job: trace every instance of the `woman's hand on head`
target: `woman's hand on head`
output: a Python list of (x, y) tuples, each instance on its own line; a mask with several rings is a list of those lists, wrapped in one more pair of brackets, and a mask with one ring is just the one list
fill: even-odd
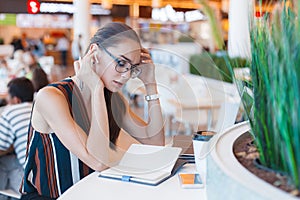
[(96, 73), (96, 66), (98, 63), (97, 54), (96, 56), (97, 49), (90, 49), (86, 55), (82, 58), (77, 61), (74, 62), (74, 68), (76, 76), (87, 85), (90, 89), (95, 88), (96, 85), (99, 84), (103, 84), (100, 78)]
[(144, 84), (155, 83), (155, 66), (153, 62), (150, 54), (148, 50), (144, 48), (142, 48), (141, 51), (140, 64), (139, 66), (142, 70), (141, 74), (138, 77)]

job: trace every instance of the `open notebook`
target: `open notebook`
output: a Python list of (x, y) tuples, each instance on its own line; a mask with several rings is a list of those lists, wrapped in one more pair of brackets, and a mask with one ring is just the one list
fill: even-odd
[(157, 185), (165, 180), (172, 175), (172, 171), (174, 167), (180, 153), (182, 149), (177, 147), (156, 146), (152, 145), (132, 144), (124, 155), (119, 163), (115, 166), (105, 170), (101, 171), (99, 177), (110, 178), (128, 182), (132, 182), (145, 184), (150, 185)]

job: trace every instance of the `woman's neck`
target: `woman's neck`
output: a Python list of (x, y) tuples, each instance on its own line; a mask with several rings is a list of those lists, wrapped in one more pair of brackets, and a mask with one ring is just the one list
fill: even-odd
[(90, 99), (91, 93), (89, 88), (85, 86), (84, 82), (77, 77), (78, 76), (75, 76), (71, 77), (71, 78), (78, 88), (80, 92), (83, 96), (84, 98), (88, 97), (88, 99)]
[(81, 93), (82, 97), (86, 107), (89, 117), (90, 117), (91, 109), (91, 92), (89, 88), (84, 84), (82, 80), (81, 80), (76, 76), (74, 76), (70, 79), (72, 79), (78, 88), (80, 93)]

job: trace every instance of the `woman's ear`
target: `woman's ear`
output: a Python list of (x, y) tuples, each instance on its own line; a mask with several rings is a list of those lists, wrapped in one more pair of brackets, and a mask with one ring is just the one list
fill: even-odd
[(100, 59), (101, 51), (100, 52), (99, 48), (97, 44), (92, 44), (90, 47), (90, 49), (93, 53), (93, 58), (95, 63), (98, 64)]
[(94, 43), (90, 45), (90, 50), (93, 51), (98, 51), (99, 48), (97, 44)]

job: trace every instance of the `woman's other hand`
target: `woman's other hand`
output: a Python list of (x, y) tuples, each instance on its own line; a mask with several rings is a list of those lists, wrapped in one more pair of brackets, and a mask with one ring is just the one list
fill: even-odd
[(147, 84), (155, 83), (156, 82), (155, 77), (155, 66), (153, 62), (150, 54), (148, 50), (144, 48), (142, 48), (141, 51), (140, 65), (138, 66), (142, 69), (142, 73), (137, 77), (146, 85)]

